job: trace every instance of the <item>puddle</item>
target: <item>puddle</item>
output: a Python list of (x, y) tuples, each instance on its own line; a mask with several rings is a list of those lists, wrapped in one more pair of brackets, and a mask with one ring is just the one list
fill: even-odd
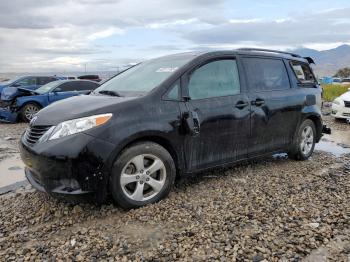
[(0, 188), (3, 187), (10, 185), (14, 183), (19, 182), (25, 180), (24, 169), (24, 165), (19, 156), (17, 156), (0, 161)]
[(348, 154), (350, 153), (350, 132), (348, 131), (344, 131), (332, 130), (332, 134), (330, 135), (324, 135), (321, 140), (318, 144), (316, 144), (315, 150), (318, 150), (327, 152), (331, 153), (337, 157), (340, 157), (341, 155)]

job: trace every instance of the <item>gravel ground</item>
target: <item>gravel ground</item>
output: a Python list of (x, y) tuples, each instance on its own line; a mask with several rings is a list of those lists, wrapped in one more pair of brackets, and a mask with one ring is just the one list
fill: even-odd
[[(210, 260), (227, 261), (284, 261), (325, 261), (325, 259), (336, 261), (350, 261), (350, 195), (350, 155), (337, 159), (326, 153), (316, 152), (309, 161), (299, 162), (283, 158), (270, 158), (252, 162), (228, 169), (218, 170), (179, 181), (168, 198), (156, 204), (127, 212), (120, 209), (110, 202), (100, 207), (85, 203), (76, 205), (54, 199), (44, 194), (27, 189), (0, 196), (0, 261), (41, 260), (74, 260), (78, 261), (93, 260), (142, 261), (206, 261)], [(0, 137), (8, 136), (15, 137), (23, 131), (24, 125), (0, 125)], [(326, 117), (326, 122), (333, 128), (350, 131), (350, 126), (342, 122), (333, 122), (330, 117)]]

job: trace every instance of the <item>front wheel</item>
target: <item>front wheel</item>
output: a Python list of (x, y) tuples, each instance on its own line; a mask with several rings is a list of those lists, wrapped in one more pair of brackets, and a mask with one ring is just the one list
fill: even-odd
[(23, 121), (26, 122), (30, 122), (32, 120), (36, 113), (38, 113), (40, 111), (41, 107), (40, 108), (37, 104), (31, 103), (24, 105), (23, 108), (21, 110), (21, 116)]
[(312, 120), (308, 119), (306, 119), (300, 126), (296, 137), (294, 140), (291, 151), (289, 153), (289, 157), (296, 160), (307, 160), (312, 154), (314, 150), (316, 142), (316, 129), (314, 124)]
[(114, 200), (122, 207), (126, 209), (135, 208), (156, 202), (167, 196), (170, 191), (175, 179), (176, 171), (174, 162), (168, 151), (158, 144), (149, 142), (145, 142), (136, 144), (128, 148), (119, 156), (113, 167), (110, 182), (110, 187)]

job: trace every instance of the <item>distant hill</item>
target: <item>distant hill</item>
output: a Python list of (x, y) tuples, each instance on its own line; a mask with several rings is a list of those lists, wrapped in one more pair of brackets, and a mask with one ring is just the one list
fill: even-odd
[(324, 76), (333, 76), (338, 69), (346, 67), (350, 67), (350, 45), (341, 45), (336, 48), (322, 51), (318, 51), (313, 49), (303, 48), (292, 50), (292, 52), (296, 53), (302, 56), (308, 56), (312, 57), (315, 61), (316, 65), (314, 68), (315, 72), (319, 77)]

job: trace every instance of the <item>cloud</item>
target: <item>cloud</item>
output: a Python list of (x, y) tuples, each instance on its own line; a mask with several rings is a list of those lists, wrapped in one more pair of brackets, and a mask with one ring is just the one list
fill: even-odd
[(285, 49), (298, 46), (312, 46), (319, 47), (334, 46), (334, 43), (350, 43), (350, 8), (334, 9), (318, 12), (309, 11), (305, 14), (292, 13), (288, 16), (269, 18), (262, 16), (264, 9), (259, 13), (241, 13), (235, 4), (240, 1), (218, 0), (150, 0), (144, 1), (134, 0), (12, 0), (0, 2), (0, 71), (6, 71), (73, 70), (83, 67), (81, 64), (88, 63), (96, 68), (117, 67), (117, 63), (123, 63), (163, 54), (192, 50), (219, 49), (229, 49), (245, 46), (261, 46)]
[(105, 38), (111, 36), (115, 34), (123, 34), (124, 32), (124, 30), (119, 28), (111, 27), (107, 29), (101, 31), (95, 32), (87, 37), (87, 39), (92, 41), (98, 39)]
[[(207, 0), (151, 0), (145, 1), (131, 0), (25, 0), (0, 1), (0, 57), (2, 62), (0, 66), (0, 71), (18, 71), (41, 70), (44, 63), (50, 70), (56, 67), (61, 68), (66, 61), (69, 69), (71, 64), (64, 59), (60, 62), (55, 58), (68, 57), (74, 57), (77, 63), (83, 61), (93, 63), (102, 54), (110, 53), (113, 44), (107, 46), (101, 43), (104, 39), (122, 35), (132, 28), (142, 28), (156, 30), (173, 30), (193, 24), (209, 23), (210, 19), (217, 20), (226, 0), (211, 1)], [(139, 49), (142, 44), (142, 41), (138, 45)]]
[(345, 9), (329, 10), (329, 11), (305, 15), (298, 15), (294, 17), (273, 20), (265, 19), (230, 19), (227, 23), (209, 28), (210, 29), (197, 30), (183, 33), (183, 37), (197, 44), (206, 45), (241, 45), (247, 42), (263, 46), (300, 46), (315, 43), (321, 44), (324, 43), (337, 42), (344, 43), (350, 41), (350, 19), (347, 17), (350, 12), (350, 8), (343, 8)]

